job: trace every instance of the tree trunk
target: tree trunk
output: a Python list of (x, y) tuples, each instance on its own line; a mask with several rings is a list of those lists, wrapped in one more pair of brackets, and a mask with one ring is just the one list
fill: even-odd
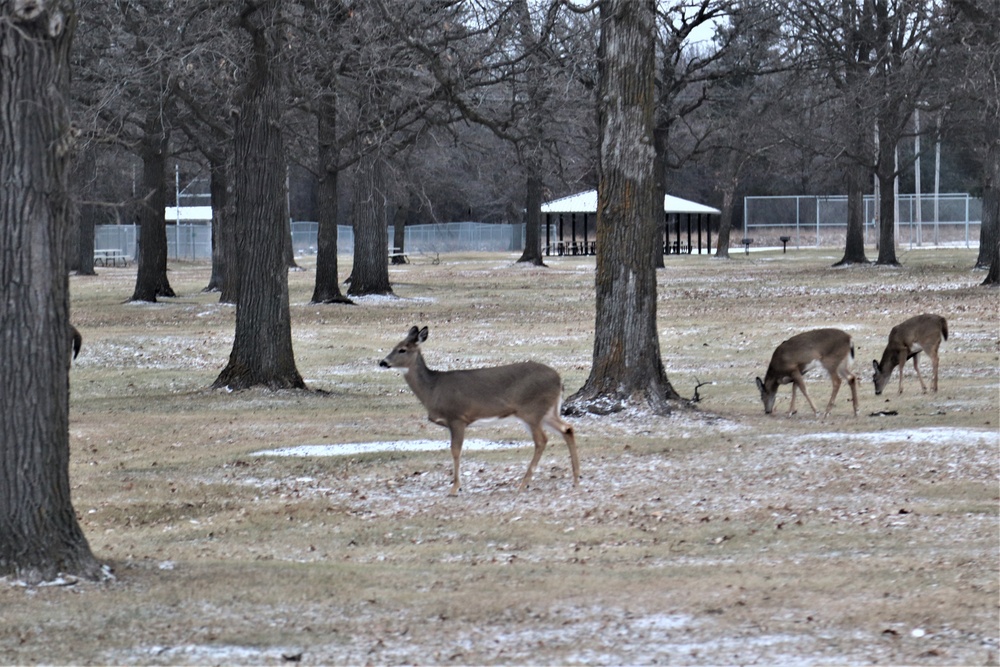
[(284, 62), (280, 0), (265, 0), (244, 11), (241, 24), (251, 35), (254, 49), (234, 138), (236, 164), (241, 167), (235, 175), (234, 190), (237, 217), (244, 227), (238, 236), (239, 274), (235, 339), (229, 362), (214, 383), (215, 388), (243, 389), (258, 385), (273, 389), (305, 387), (296, 367), (292, 345), (284, 235), (287, 229), (285, 161), (281, 132), (281, 105), (284, 99), (282, 88)]
[(876, 172), (879, 183), (879, 239), (878, 258), (875, 264), (897, 266), (901, 265), (896, 258), (895, 235), (895, 195), (894, 191), (895, 169), (895, 145), (883, 136), (878, 149), (879, 154)]
[[(228, 167), (224, 162), (210, 158), (210, 188), (212, 208), (212, 227), (211, 231), (212, 253), (212, 269), (209, 283), (203, 291), (226, 293), (227, 278), (231, 280), (233, 276), (232, 264), (234, 251), (235, 239), (230, 229), (232, 209), (229, 200), (229, 182)], [(236, 296), (232, 295), (230, 300), (225, 302), (234, 303)]]
[(321, 98), (317, 114), (318, 134), (318, 159), (317, 172), (319, 176), (317, 189), (318, 219), (316, 274), (312, 303), (353, 303), (340, 291), (338, 273), (338, 192), (339, 170), (337, 163), (336, 142), (337, 113), (335, 96)]
[(171, 297), (175, 296), (167, 277), (167, 247), (166, 226), (164, 214), (166, 201), (166, 155), (168, 139), (161, 122), (160, 109), (150, 112), (146, 127), (146, 133), (138, 150), (143, 163), (142, 192), (147, 193), (138, 213), (139, 222), (138, 239), (138, 268), (135, 288), (130, 302), (156, 302), (157, 296)]
[(1000, 142), (994, 138), (987, 155), (984, 171), (981, 244), (986, 244), (989, 252), (987, 260), (988, 274), (982, 285), (1000, 286)]
[(979, 253), (976, 264), (976, 269), (990, 269), (991, 273), (995, 270), (997, 245), (1000, 241), (1000, 138), (993, 137), (988, 148), (983, 167), (983, 193)]
[[(94, 218), (97, 208), (90, 205), (77, 203), (72, 208), (71, 216), (73, 221), (71, 234), (70, 259), (70, 270), (75, 271), (77, 275), (97, 275), (94, 266), (95, 233)], [(96, 151), (92, 149), (84, 149), (77, 152), (77, 163), (72, 171), (73, 180), (78, 182), (73, 190), (74, 199), (78, 199), (83, 188), (79, 182), (87, 178), (91, 178), (97, 173), (96, 158)]]
[(670, 411), (669, 400), (679, 398), (667, 379), (661, 358), (656, 323), (656, 270), (651, 260), (658, 217), (654, 176), (653, 116), (654, 98), (655, 6), (651, 0), (605, 0), (600, 7), (600, 40), (598, 110), (600, 141), (597, 225), (596, 316), (593, 367), (585, 385), (567, 400), (567, 411), (605, 414), (622, 410), (629, 405), (643, 406), (661, 415)]
[[(661, 210), (668, 190), (666, 180), (668, 169), (669, 134), (672, 124), (670, 118), (669, 100), (664, 95), (656, 106), (654, 130), (653, 134), (655, 151), (654, 164), (655, 199), (660, 203)], [(666, 213), (658, 209), (656, 219), (656, 237), (658, 241), (654, 250), (653, 262), (656, 268), (665, 268), (665, 250), (664, 245), (666, 241), (667, 219)], [(664, 69), (666, 69), (669, 58), (664, 57)]]
[(848, 201), (846, 241), (844, 257), (833, 266), (844, 266), (854, 264), (868, 264), (864, 243), (864, 206), (863, 189), (866, 178), (866, 170), (862, 165), (851, 163), (844, 166)]
[(72, 141), (66, 102), (69, 98), (69, 51), (75, 18), (72, 1), (40, 4), (0, 2), (0, 167), (0, 332), (0, 484), (0, 576), (11, 576), (34, 583), (53, 579), (60, 573), (96, 579), (103, 575), (77, 520), (71, 501), (69, 474), (69, 379), (70, 347), (68, 266), (70, 209), (67, 181), (67, 161)]
[(517, 263), (528, 263), (538, 266), (545, 266), (542, 258), (541, 237), (541, 208), (543, 192), (543, 183), (541, 178), (538, 174), (538, 169), (531, 167), (526, 183), (525, 228), (525, 242), (522, 254)]
[(94, 264), (95, 234), (95, 219), (98, 208), (87, 205), (74, 207), (76, 213), (75, 217), (73, 253), (75, 258), (71, 265), (78, 275), (96, 275)]
[(406, 222), (409, 216), (409, 210), (410, 200), (406, 204), (402, 204), (398, 206), (393, 217), (393, 236), (392, 247), (394, 252), (392, 258), (392, 264), (396, 265), (405, 263), (405, 236)]
[(717, 246), (716, 257), (730, 259), (729, 252), (735, 194), (735, 183), (729, 182), (722, 187), (722, 197), (721, 211), (717, 241)]
[(383, 156), (376, 150), (371, 150), (360, 159), (356, 171), (354, 187), (354, 263), (348, 295), (353, 296), (393, 294), (388, 274), (388, 234), (386, 212), (386, 168)]

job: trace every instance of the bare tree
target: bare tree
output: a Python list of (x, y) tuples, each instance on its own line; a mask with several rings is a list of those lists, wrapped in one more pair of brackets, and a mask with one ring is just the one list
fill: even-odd
[(81, 38), (75, 46), (78, 51), (74, 92), (88, 111), (82, 119), (85, 131), (95, 141), (113, 143), (136, 154), (142, 163), (137, 198), (130, 204), (139, 227), (138, 270), (131, 301), (155, 302), (158, 296), (173, 297), (174, 293), (167, 276), (167, 243), (164, 213), (166, 201), (166, 169), (173, 118), (170, 69), (175, 57), (176, 37), (174, 31), (163, 29), (164, 14), (170, 9), (157, 0), (111, 3), (81, 0)]
[(236, 213), (243, 226), (239, 239), (239, 257), (235, 340), (228, 364), (215, 381), (213, 387), (239, 389), (257, 386), (272, 388), (304, 388), (304, 383), (296, 368), (292, 345), (284, 235), (287, 231), (285, 161), (280, 122), (283, 93), (285, 47), (281, 0), (248, 1), (242, 5), (239, 20), (251, 43), (234, 140), (236, 163), (240, 167), (234, 176)]
[(80, 527), (72, 505), (69, 477), (69, 385), (70, 339), (68, 284), (70, 206), (66, 177), (72, 137), (66, 104), (69, 96), (69, 51), (76, 19), (74, 2), (26, 3), (0, 0), (0, 131), (0, 244), (4, 249), (0, 274), (0, 384), (0, 576), (12, 575), (31, 582), (49, 580), (62, 573), (96, 579), (103, 574)]
[(657, 414), (670, 412), (669, 400), (679, 398), (667, 378), (661, 357), (656, 322), (656, 272), (652, 259), (659, 216), (654, 170), (654, 149), (655, 3), (651, 0), (603, 0), (600, 5), (600, 38), (598, 98), (598, 122), (600, 141), (597, 225), (596, 312), (593, 364), (589, 378), (581, 389), (567, 400), (567, 411), (605, 413), (623, 410), (627, 405), (644, 406)]
[(944, 36), (946, 52), (955, 68), (945, 82), (947, 86), (958, 80), (957, 90), (958, 96), (947, 113), (950, 124), (969, 137), (969, 142), (981, 166), (982, 212), (979, 251), (975, 268), (989, 269), (983, 285), (1000, 285), (1000, 176), (1000, 44), (996, 41), (1000, 30), (1000, 17), (992, 3), (982, 0), (951, 0), (955, 15)]
[(456, 12), (452, 20), (433, 23), (403, 21), (381, 0), (381, 10), (439, 84), (439, 93), (464, 119), (489, 129), (497, 138), (510, 143), (524, 187), (525, 244), (519, 262), (542, 265), (541, 208), (547, 179), (564, 178), (565, 159), (577, 144), (590, 148), (586, 133), (592, 125), (591, 100), (587, 89), (592, 83), (587, 62), (593, 50), (585, 47), (589, 38), (589, 20), (562, 12), (563, 0), (534, 3), (523, 0), (497, 0), (481, 3), (453, 3)]

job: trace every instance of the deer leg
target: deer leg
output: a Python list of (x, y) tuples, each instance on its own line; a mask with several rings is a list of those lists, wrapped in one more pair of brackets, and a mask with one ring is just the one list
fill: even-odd
[(453, 485), (448, 495), (456, 496), (461, 489), (460, 464), (461, 452), (464, 440), (464, 433), (466, 425), (461, 422), (454, 422), (448, 425), (451, 435), (451, 452), (453, 460)]
[(531, 424), (530, 428), (534, 443), (534, 453), (526, 473), (518, 489), (519, 492), (527, 487), (532, 477), (534, 469), (541, 457), (547, 444), (547, 438), (540, 424)]
[(932, 366), (932, 391), (936, 393), (938, 390), (938, 376), (939, 358), (938, 351), (936, 348), (928, 352), (931, 358)]
[(797, 381), (792, 384), (792, 389), (790, 406), (788, 411), (787, 416), (790, 417), (795, 413), (795, 407), (796, 389), (798, 385)]
[(918, 362), (919, 354), (913, 354), (913, 364), (917, 377), (922, 389), (922, 393), (927, 393), (927, 388), (921, 376), (919, 369)]
[(848, 372), (845, 379), (846, 379), (851, 390), (854, 415), (857, 418), (859, 407), (858, 400), (857, 381), (857, 377), (852, 373)]
[(832, 390), (831, 396), (830, 398), (824, 414), (824, 419), (828, 416), (835, 403), (835, 400), (842, 383), (841, 379), (838, 373), (831, 374)]
[(579, 480), (579, 464), (574, 431), (571, 425), (562, 420), (558, 415), (558, 408), (553, 408), (546, 417), (544, 423), (554, 430), (561, 433), (569, 449), (574, 482), (574, 487), (578, 486)]
[[(792, 403), (794, 407), (795, 388), (797, 387), (805, 398), (816, 416), (818, 416), (818, 412), (813, 402), (809, 396), (802, 378), (799, 377), (794, 379), (793, 390)], [(789, 415), (793, 414), (790, 410)]]

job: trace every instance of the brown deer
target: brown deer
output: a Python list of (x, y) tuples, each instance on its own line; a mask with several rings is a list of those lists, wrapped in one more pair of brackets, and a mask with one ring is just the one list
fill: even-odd
[(807, 393), (803, 378), (804, 373), (817, 366), (822, 366), (829, 374), (832, 384), (832, 393), (824, 415), (824, 419), (832, 409), (843, 379), (847, 381), (851, 389), (855, 418), (858, 414), (857, 378), (849, 369), (854, 357), (854, 348), (851, 336), (842, 330), (830, 328), (823, 328), (808, 331), (794, 336), (783, 342), (775, 349), (764, 379), (757, 377), (756, 382), (766, 414), (772, 413), (778, 388), (783, 384), (793, 383), (789, 416), (795, 413), (795, 393), (797, 387), (818, 417), (818, 411)]
[(875, 393), (879, 396), (887, 384), (895, 368), (899, 367), (899, 394), (903, 394), (903, 373), (906, 361), (912, 357), (915, 371), (923, 393), (928, 391), (920, 373), (918, 363), (918, 354), (924, 350), (931, 359), (933, 375), (932, 382), (932, 391), (937, 392), (938, 388), (939, 348), (941, 341), (948, 339), (948, 328), (945, 318), (935, 314), (921, 314), (908, 319), (892, 328), (889, 334), (888, 343), (882, 355), (881, 361), (873, 360)]
[(517, 417), (528, 427), (534, 440), (534, 454), (518, 490), (523, 490), (530, 482), (534, 470), (548, 442), (543, 427), (560, 432), (569, 448), (574, 486), (579, 483), (579, 465), (573, 428), (560, 417), (562, 383), (559, 374), (548, 366), (531, 361), (502, 366), (450, 371), (438, 371), (427, 368), (419, 345), (428, 338), (428, 329), (414, 326), (403, 340), (397, 344), (380, 363), (380, 367), (405, 369), (404, 379), (427, 410), (430, 421), (448, 428), (451, 436), (451, 451), (453, 459), (453, 484), (449, 494), (456, 496), (461, 487), (460, 460), (466, 427), (479, 419)]

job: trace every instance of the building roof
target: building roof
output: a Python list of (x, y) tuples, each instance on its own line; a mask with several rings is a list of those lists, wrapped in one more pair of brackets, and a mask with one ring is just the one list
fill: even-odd
[[(541, 207), (542, 213), (597, 213), (597, 190), (590, 190), (544, 203)], [(721, 210), (667, 194), (664, 199), (664, 212), (671, 213), (710, 214), (721, 215)]]

